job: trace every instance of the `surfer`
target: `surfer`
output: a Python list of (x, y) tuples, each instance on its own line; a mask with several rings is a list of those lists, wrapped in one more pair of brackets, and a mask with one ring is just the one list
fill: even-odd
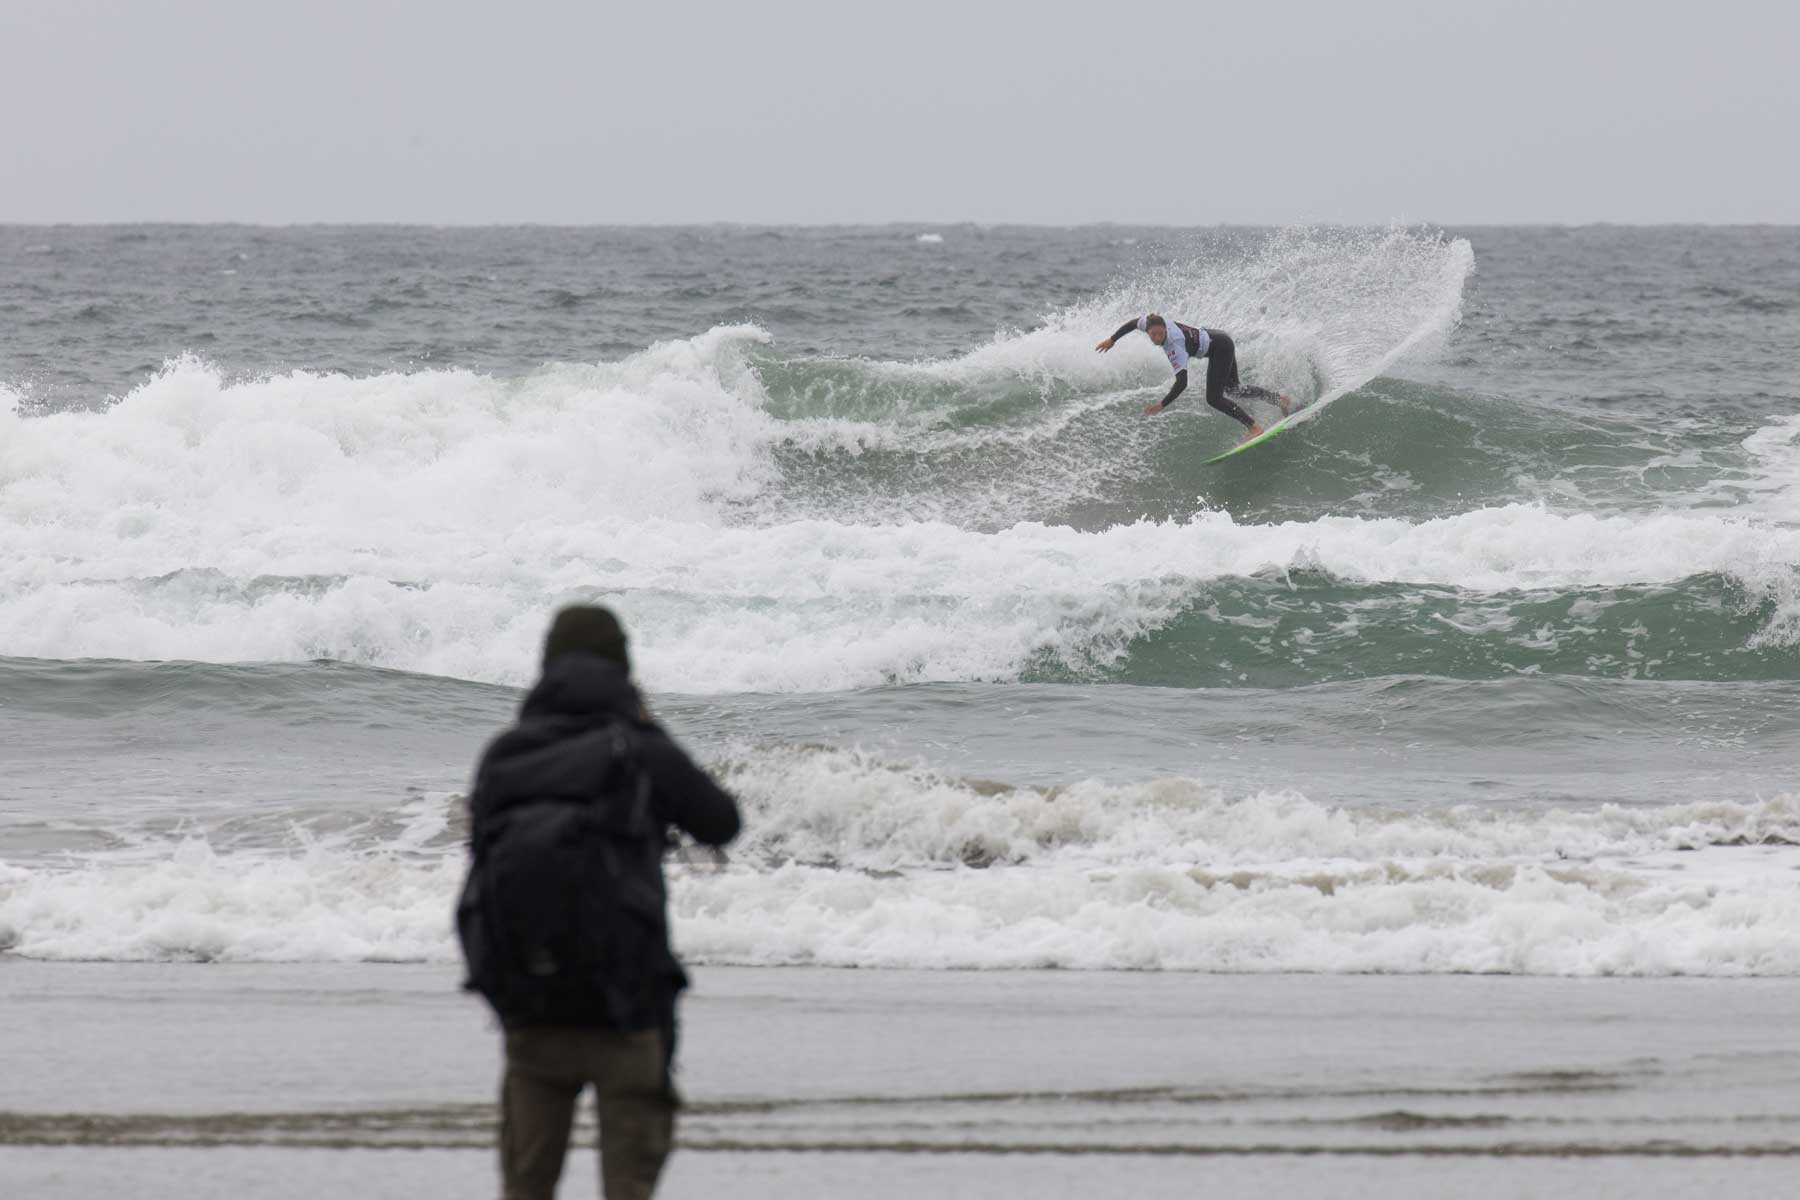
[(1145, 415), (1157, 415), (1175, 401), (1187, 387), (1189, 359), (1207, 358), (1206, 394), (1209, 405), (1246, 426), (1245, 441), (1265, 433), (1264, 427), (1234, 402), (1232, 397), (1267, 400), (1276, 403), (1286, 417), (1293, 409), (1288, 397), (1261, 387), (1240, 384), (1233, 339), (1224, 331), (1173, 323), (1177, 332), (1171, 336), (1168, 320), (1155, 313), (1124, 323), (1114, 334), (1097, 344), (1097, 352), (1109, 352), (1119, 339), (1135, 330), (1145, 332), (1165, 353), (1175, 371), (1174, 385), (1162, 402), (1145, 406)]

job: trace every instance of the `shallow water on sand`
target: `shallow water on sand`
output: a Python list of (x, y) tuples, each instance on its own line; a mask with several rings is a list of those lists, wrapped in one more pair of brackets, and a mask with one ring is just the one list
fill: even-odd
[[(872, 1196), (981, 1195), (1029, 1184), (1033, 1195), (1190, 1194), (1194, 1180), (1278, 1187), (1289, 1195), (1682, 1196), (1701, 1184), (1766, 1196), (1800, 1153), (1800, 1047), (1784, 1034), (1795, 998), (1792, 982), (1291, 976), (1257, 978), (1095, 973), (947, 973), (707, 969), (687, 1009), (682, 1087), (689, 1098), (668, 1183), (672, 1195), (726, 1186), (740, 1196), (826, 1194), (852, 1183)], [(383, 965), (190, 967), (159, 965), (14, 963), (0, 968), (9, 1020), (0, 1041), (10, 1071), (0, 1118), (0, 1175), (44, 1195), (189, 1195), (197, 1177), (221, 1196), (242, 1185), (267, 1195), (315, 1194), (349, 1178), (357, 1195), (416, 1195), (427, 1183), (473, 1194), (491, 1177), (497, 1040), (441, 968)], [(584, 1117), (567, 1187), (591, 1187), (591, 1128)], [(157, 1038), (144, 1039), (140, 1016), (147, 1004), (159, 1013)]]

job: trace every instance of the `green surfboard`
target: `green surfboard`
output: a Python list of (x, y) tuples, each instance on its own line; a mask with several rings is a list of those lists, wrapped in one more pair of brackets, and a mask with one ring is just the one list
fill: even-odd
[(1299, 413), (1295, 413), (1283, 418), (1254, 438), (1241, 442), (1227, 451), (1203, 461), (1207, 464), (1217, 463), (1249, 449), (1266, 441), (1274, 436), (1293, 421)]

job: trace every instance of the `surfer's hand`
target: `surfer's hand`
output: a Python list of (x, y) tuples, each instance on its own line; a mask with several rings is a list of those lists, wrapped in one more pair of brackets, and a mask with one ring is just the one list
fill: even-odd
[(1143, 411), (1147, 415), (1156, 415), (1162, 412), (1165, 406), (1160, 403), (1146, 405)]
[(1107, 338), (1098, 343), (1096, 350), (1103, 353), (1109, 351), (1115, 344), (1112, 338)]

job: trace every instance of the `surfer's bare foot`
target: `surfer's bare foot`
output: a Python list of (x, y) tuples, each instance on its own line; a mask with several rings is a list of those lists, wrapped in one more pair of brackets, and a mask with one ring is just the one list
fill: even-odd
[(1240, 444), (1262, 435), (1265, 431), (1264, 427), (1259, 423), (1253, 423), (1248, 429), (1244, 437), (1240, 440)]

